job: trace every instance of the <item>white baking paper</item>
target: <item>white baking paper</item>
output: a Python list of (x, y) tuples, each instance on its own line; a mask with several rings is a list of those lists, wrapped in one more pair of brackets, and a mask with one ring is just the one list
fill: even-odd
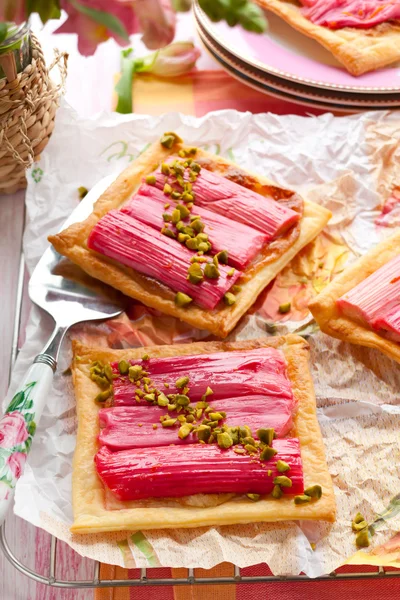
[[(378, 353), (359, 347), (352, 347), (315, 331), (309, 315), (302, 322), (280, 324), (277, 331), (298, 330), (310, 332), (311, 362), (329, 467), (333, 477), (339, 516), (333, 525), (308, 523), (253, 524), (206, 529), (161, 531), (73, 536), (68, 531), (72, 521), (71, 490), (71, 465), (75, 442), (76, 419), (71, 378), (66, 371), (70, 360), (69, 341), (64, 342), (58, 372), (33, 444), (25, 472), (17, 487), (15, 514), (68, 542), (81, 555), (122, 566), (210, 567), (228, 560), (242, 567), (267, 562), (275, 574), (297, 574), (302, 571), (313, 577), (332, 571), (356, 551), (349, 521), (359, 509), (371, 521), (399, 491), (400, 367)], [(24, 250), (28, 268), (32, 270), (46, 247), (48, 234), (57, 231), (78, 202), (77, 187), (90, 188), (104, 176), (118, 173), (148, 145), (164, 132), (174, 130), (189, 144), (199, 146), (232, 158), (244, 167), (267, 176), (285, 186), (292, 187), (332, 210), (331, 231), (342, 237), (349, 248), (347, 259), (351, 260), (393, 231), (389, 228), (377, 228), (374, 221), (395, 177), (395, 169), (391, 163), (399, 143), (399, 125), (394, 114), (368, 113), (357, 116), (336, 118), (329, 114), (319, 117), (280, 116), (220, 111), (199, 119), (174, 113), (158, 117), (106, 114), (83, 120), (64, 102), (59, 110), (54, 133), (40, 160), (28, 173), (27, 208), (27, 225), (24, 237)], [(51, 320), (38, 309), (33, 308), (25, 341), (14, 370), (6, 406), (33, 357), (41, 350), (51, 330)], [(111, 339), (116, 328), (125, 327), (124, 345), (140, 345), (146, 334), (146, 316), (141, 315), (140, 327), (130, 328), (129, 321), (77, 328), (75, 334), (88, 342), (99, 333)], [(246, 317), (231, 337), (242, 339), (267, 335), (266, 320), (254, 314)], [(167, 343), (170, 329), (178, 333), (174, 339), (191, 340), (193, 335), (168, 316), (157, 320), (164, 329), (158, 343)], [(400, 518), (395, 516), (379, 528), (374, 538), (374, 546), (388, 540), (400, 527)], [(145, 553), (143, 549), (143, 535), (147, 541)], [(204, 333), (196, 332), (194, 337), (201, 338)]]

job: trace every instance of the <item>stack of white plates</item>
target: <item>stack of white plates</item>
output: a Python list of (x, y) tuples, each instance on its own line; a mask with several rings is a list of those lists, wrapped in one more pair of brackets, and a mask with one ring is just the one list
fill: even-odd
[(225, 22), (213, 23), (194, 1), (194, 13), (199, 34), (206, 48), (231, 75), (252, 87), (271, 95), (317, 108), (351, 112), (362, 110), (400, 108), (400, 63), (391, 67), (377, 70), (358, 77), (351, 76), (331, 54), (316, 42), (299, 33), (274, 14), (268, 13), (269, 30), (264, 34), (260, 35), (248, 32), (239, 27), (230, 28)]

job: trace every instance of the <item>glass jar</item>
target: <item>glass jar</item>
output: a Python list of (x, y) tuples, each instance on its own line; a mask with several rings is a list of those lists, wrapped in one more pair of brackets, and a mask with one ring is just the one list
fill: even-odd
[(22, 72), (31, 62), (32, 58), (31, 37), (29, 23), (27, 22), (17, 25), (14, 23), (7, 23), (7, 33), (5, 38), (0, 44), (0, 79), (5, 77), (10, 81), (14, 80), (18, 73)]

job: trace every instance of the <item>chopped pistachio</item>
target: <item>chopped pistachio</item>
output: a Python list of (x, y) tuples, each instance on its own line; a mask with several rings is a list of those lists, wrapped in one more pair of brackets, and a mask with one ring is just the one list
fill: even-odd
[(160, 392), (157, 398), (157, 402), (158, 406), (168, 406), (169, 402), (167, 397), (161, 392)]
[(187, 376), (183, 376), (185, 377), (180, 377), (180, 378), (176, 380), (175, 385), (178, 389), (181, 389), (185, 387), (189, 382), (189, 377)]
[(368, 525), (365, 519), (362, 514), (358, 512), (352, 522), (352, 528), (354, 532), (355, 532), (359, 531)]
[(238, 454), (242, 455), (246, 454), (246, 452), (244, 448), (234, 448), (234, 452)]
[(193, 300), (191, 297), (181, 292), (178, 292), (175, 296), (174, 301), (177, 306), (182, 308), (188, 306)]
[(219, 446), (220, 447), (224, 449), (230, 448), (233, 444), (233, 442), (229, 434), (225, 432), (223, 433), (218, 433), (217, 436), (217, 442)]
[(97, 373), (91, 373), (90, 377), (92, 381), (93, 381), (102, 389), (108, 389), (110, 385), (110, 382), (106, 379), (108, 378), (95, 374)]
[(181, 193), (177, 191), (172, 191), (171, 196), (171, 198), (175, 200), (179, 200), (181, 197)]
[(251, 432), (250, 428), (246, 425), (244, 426), (240, 426), (239, 429), (239, 436), (241, 440), (245, 439), (247, 437), (251, 437)]
[(217, 279), (220, 275), (218, 268), (212, 263), (207, 263), (209, 264), (206, 264), (204, 269), (204, 273), (207, 278), (213, 279)]
[(212, 421), (219, 421), (226, 417), (226, 413), (225, 412), (225, 416), (219, 412), (210, 412), (208, 416)]
[(125, 375), (128, 374), (129, 370), (129, 364), (126, 360), (122, 359), (118, 364), (118, 368), (121, 375)]
[(187, 414), (186, 421), (189, 423), (193, 423), (195, 421), (195, 417), (194, 416), (189, 414), (188, 416)]
[(271, 477), (272, 475), (272, 470), (268, 469), (267, 473), (268, 477)]
[(250, 444), (246, 444), (244, 447), (248, 453), (253, 454), (257, 452), (257, 448), (254, 445)]
[(304, 504), (310, 502), (311, 498), (309, 496), (305, 495), (297, 495), (294, 497), (294, 501), (296, 505)]
[(198, 250), (202, 252), (207, 252), (211, 249), (211, 245), (209, 242), (205, 242), (201, 241), (200, 242), (198, 246)]
[(272, 493), (272, 497), (276, 499), (280, 499), (282, 497), (283, 493), (279, 485), (274, 485), (274, 487)]
[(200, 283), (203, 279), (204, 278), (203, 273), (201, 266), (197, 263), (192, 263), (188, 269), (188, 274), (187, 278), (192, 284), (196, 284)]
[[(142, 380), (143, 383), (147, 385), (150, 385), (151, 383), (151, 379), (147, 377), (143, 377)], [(144, 372), (143, 373), (144, 375)]]
[(139, 365), (134, 365), (129, 367), (129, 372), (128, 370), (129, 375), (129, 379), (133, 382), (138, 381), (143, 375), (143, 370), (141, 366)]
[[(213, 394), (214, 393), (212, 389), (208, 386), (207, 387), (205, 392), (206, 393), (202, 396), (207, 397)], [(203, 400), (203, 397), (202, 398)]]
[(155, 431), (158, 427), (158, 425), (157, 424), (153, 424), (152, 426)]
[(200, 232), (196, 235), (196, 239), (197, 239), (202, 242), (207, 242), (208, 240), (208, 235)]
[(111, 388), (108, 389), (103, 391), (96, 395), (95, 400), (95, 401), (100, 403), (103, 402), (104, 402), (110, 397), (111, 393)]
[(189, 397), (183, 394), (177, 394), (175, 398), (175, 401), (178, 406), (185, 406), (189, 405), (190, 401)]
[(156, 177), (153, 175), (148, 175), (146, 178), (146, 183), (150, 185), (155, 185), (156, 183)]
[(254, 446), (257, 444), (252, 436), (247, 436), (241, 440), (243, 444), (250, 444)]
[[(191, 225), (195, 232), (199, 233), (203, 232), (205, 226), (203, 222), (199, 219), (195, 219), (195, 220), (191, 222)], [(207, 239), (205, 240), (206, 242), (207, 240)], [(208, 238), (208, 236), (206, 237)]]
[(190, 216), (190, 220), (191, 222), (197, 219), (198, 219), (202, 218), (198, 215), (195, 215), (191, 214)]
[(271, 445), (274, 438), (274, 429), (272, 428), (260, 428), (257, 432), (257, 436), (261, 442), (262, 442), (269, 446)]
[(169, 388), (169, 383), (168, 382), (164, 382), (164, 384), (165, 388)]
[(185, 423), (186, 421), (186, 416), (184, 415), (179, 415), (178, 417), (178, 421), (182, 423)]
[(170, 207), (170, 203), (166, 203), (165, 205), (164, 203), (164, 209), (166, 210)]
[(185, 234), (180, 232), (179, 234), (178, 232), (178, 236), (177, 238), (179, 243), (185, 244), (187, 240), (191, 239), (189, 235)]
[(228, 251), (224, 250), (216, 254), (216, 257), (219, 263), (222, 264), (228, 264)]
[(203, 424), (198, 427), (197, 426), (196, 432), (198, 439), (205, 442), (210, 438), (211, 434), (211, 428), (208, 426)]
[(162, 421), (162, 426), (165, 427), (169, 427), (173, 426), (177, 422), (177, 418), (169, 418)]
[(271, 447), (267, 446), (266, 445), (262, 451), (261, 451), (260, 455), (260, 459), (263, 460), (269, 460), (274, 457), (277, 453), (277, 450)]
[(189, 174), (190, 182), (195, 182), (198, 176), (198, 173), (192, 170), (191, 170)]
[(193, 429), (193, 425), (189, 423), (185, 423), (180, 427), (178, 432), (178, 436), (180, 439), (184, 439), (189, 436)]
[(193, 194), (188, 191), (184, 191), (181, 196), (181, 200), (186, 203), (191, 203), (194, 199), (194, 198)]
[(192, 250), (198, 250), (199, 244), (199, 240), (198, 240), (195, 238), (191, 238), (187, 240), (185, 244), (187, 248), (188, 248)]
[(141, 390), (140, 389), (136, 389), (135, 392), (136, 395), (140, 398), (144, 397), (145, 393)]
[(171, 185), (167, 183), (166, 182), (163, 189), (163, 193), (166, 195), (171, 195), (173, 190), (172, 189)]
[(168, 213), (163, 213), (162, 218), (163, 216), (163, 221), (167, 223), (172, 221), (172, 215)]
[(176, 225), (180, 220), (181, 216), (180, 211), (176, 209), (174, 209), (172, 213), (171, 218), (172, 223)]
[(176, 410), (177, 407), (176, 404), (170, 404), (172, 403), (168, 404), (167, 409), (170, 412)]
[(164, 133), (160, 140), (160, 144), (164, 147), (170, 149), (171, 149), (174, 144), (178, 143), (182, 143), (183, 140), (175, 133), (173, 132), (167, 132), (165, 133)]
[(146, 352), (142, 357), (142, 360), (145, 361), (149, 360), (150, 357), (149, 356)]
[(195, 172), (196, 174), (200, 173), (201, 169), (201, 166), (197, 163), (193, 161), (191, 164), (191, 171)]
[(110, 364), (106, 364), (104, 368), (104, 373), (109, 382), (112, 383), (113, 379), (117, 377), (115, 375), (114, 377)]
[(231, 289), (233, 293), (239, 293), (242, 289), (242, 287), (238, 285), (233, 285)]
[(275, 485), (279, 485), (283, 487), (292, 487), (292, 480), (286, 476), (278, 476), (274, 478), (273, 482)]
[(144, 400), (148, 401), (149, 402), (154, 402), (155, 400), (155, 394), (153, 393), (149, 393), (151, 394), (147, 394), (144, 396)]
[(236, 299), (235, 295), (230, 292), (227, 292), (224, 296), (224, 301), (227, 306), (231, 306), (235, 304), (236, 300)]
[(176, 207), (176, 211), (177, 209), (180, 213), (181, 220), (182, 219), (184, 219), (188, 217), (190, 213), (190, 212), (187, 208), (187, 207), (181, 204), (178, 204)]
[(251, 500), (255, 502), (260, 500), (261, 496), (260, 494), (247, 493), (246, 496)]
[(195, 234), (195, 232), (192, 227), (188, 226), (185, 226), (182, 230), (182, 232), (188, 235), (192, 238), (196, 237)]
[(304, 490), (304, 494), (313, 498), (320, 499), (322, 495), (322, 489), (320, 485), (313, 485), (315, 486), (311, 486)]
[(165, 175), (167, 176), (170, 175), (170, 169), (168, 164), (166, 163), (162, 163), (161, 166), (161, 172)]
[(161, 231), (162, 234), (170, 238), (175, 239), (176, 239), (176, 235), (173, 231), (166, 227), (164, 227)]
[(278, 472), (283, 473), (289, 470), (290, 468), (290, 466), (285, 461), (279, 460), (278, 460), (276, 464), (276, 469), (277, 467)]
[(227, 276), (230, 277), (232, 277), (235, 273), (235, 269), (233, 268), (231, 269), (227, 272)]
[(356, 543), (357, 547), (363, 548), (365, 547), (369, 547), (370, 543), (370, 537), (368, 528), (365, 528), (358, 533), (356, 537)]
[(291, 304), (292, 303), (288, 302), (280, 305), (278, 309), (279, 313), (283, 314), (288, 313), (291, 309)]

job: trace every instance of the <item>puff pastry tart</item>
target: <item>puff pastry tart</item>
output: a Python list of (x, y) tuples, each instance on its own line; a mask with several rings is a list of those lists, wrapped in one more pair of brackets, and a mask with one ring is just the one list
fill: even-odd
[(195, 148), (185, 147), (177, 134), (169, 133), (151, 147), (127, 168), (98, 200), (89, 218), (49, 238), (55, 248), (93, 276), (147, 305), (222, 337), (226, 336), (253, 303), (262, 290), (292, 258), (322, 230), (331, 215), (325, 208), (303, 200), (294, 192), (281, 188), (264, 178), (247, 173), (233, 163)]
[(86, 347), (75, 341), (72, 370), (77, 404), (78, 425), (77, 442), (73, 464), (73, 498), (74, 520), (71, 529), (75, 534), (123, 530), (189, 527), (298, 519), (334, 521), (335, 503), (332, 483), (326, 464), (323, 442), (317, 419), (314, 391), (308, 367), (308, 345), (301, 337), (289, 335), (285, 337), (232, 343), (214, 342), (120, 350)]
[(256, 0), (261, 7), (271, 10), (300, 32), (317, 41), (334, 55), (345, 67), (351, 74), (357, 76), (390, 64), (400, 59), (400, 3), (394, 0)]
[(358, 260), (337, 277), (308, 305), (322, 331), (334, 337), (356, 344), (378, 349), (388, 356), (400, 362), (400, 232), (397, 232)]

